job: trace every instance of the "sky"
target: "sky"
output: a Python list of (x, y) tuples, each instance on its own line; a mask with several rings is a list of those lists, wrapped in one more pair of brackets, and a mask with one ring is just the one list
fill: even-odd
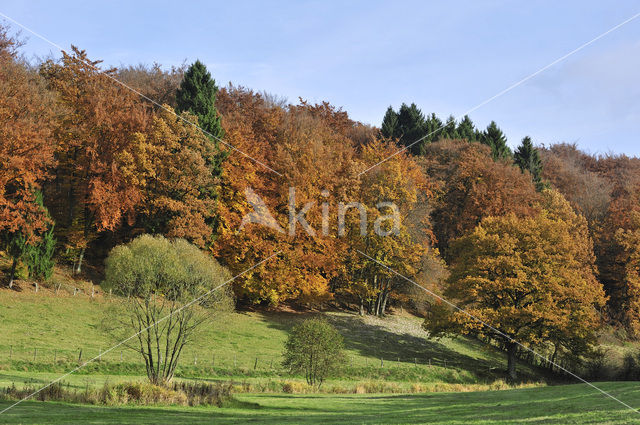
[[(386, 108), (414, 102), (427, 114), (433, 112), (443, 118), (452, 115), (458, 117), (493, 96), (640, 12), (640, 1), (406, 1), (390, 2), (372, 1), (210, 2), (116, 1), (102, 2), (72, 1), (0, 1), (0, 12), (62, 47), (75, 45), (87, 51), (91, 59), (101, 59), (110, 66), (157, 62), (166, 67), (201, 60), (206, 64), (219, 85), (233, 84), (268, 92), (297, 103), (299, 97), (316, 103), (325, 100), (347, 111), (352, 118), (379, 127)], [(494, 119), (504, 131), (512, 148), (527, 134), (538, 144), (574, 143), (591, 154), (623, 153), (640, 156), (640, 16), (469, 114), (482, 129)], [(30, 58), (60, 55), (55, 48), (23, 29), (24, 54)]]

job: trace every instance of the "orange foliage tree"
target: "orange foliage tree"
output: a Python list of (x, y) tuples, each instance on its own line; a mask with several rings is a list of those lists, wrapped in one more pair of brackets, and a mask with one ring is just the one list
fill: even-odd
[(36, 201), (36, 193), (55, 162), (53, 156), (54, 146), (51, 135), (51, 122), (54, 111), (54, 105), (40, 78), (29, 71), (16, 57), (17, 41), (9, 36), (6, 28), (0, 27), (0, 108), (0, 240), (13, 259), (9, 279), (9, 286), (12, 285), (17, 262), (23, 254), (28, 245), (34, 245), (51, 224), (45, 209)]
[[(393, 146), (363, 137), (364, 131), (344, 113), (327, 104), (315, 105), (302, 104), (285, 108), (247, 90), (230, 87), (220, 92), (217, 101), (226, 135), (226, 141), (254, 159), (249, 159), (237, 152), (232, 152), (225, 164), (219, 209), (220, 233), (215, 245), (215, 252), (233, 271), (242, 271), (275, 252), (280, 252), (279, 256), (237, 279), (235, 289), (240, 298), (256, 302), (278, 303), (289, 300), (300, 302), (318, 302), (329, 299), (338, 291), (348, 291), (349, 259), (362, 263), (363, 259), (354, 249), (357, 238), (351, 238), (351, 233), (340, 234), (338, 223), (340, 205), (358, 201), (367, 206), (369, 232), (373, 233), (372, 223), (377, 217), (376, 203), (382, 200), (393, 201), (400, 199), (407, 205), (415, 203), (424, 181), (420, 171), (406, 155), (400, 155), (381, 168), (382, 172), (363, 179), (357, 178), (364, 165), (383, 158), (393, 151)], [(257, 193), (272, 218), (272, 226), (242, 221), (255, 210), (246, 197)], [(352, 209), (345, 216), (346, 230), (358, 233), (359, 225), (352, 223)], [(300, 215), (302, 210), (304, 220), (312, 230), (307, 232), (302, 225), (302, 220), (290, 219)], [(391, 252), (392, 245), (379, 248)], [(402, 253), (395, 252), (398, 262)], [(366, 251), (373, 253), (370, 245)], [(369, 288), (359, 288), (366, 292)]]
[(135, 208), (143, 197), (137, 177), (124, 171), (143, 150), (135, 133), (144, 132), (149, 121), (149, 115), (147, 109), (136, 95), (107, 77), (114, 74), (114, 70), (99, 71), (99, 61), (91, 61), (83, 51), (73, 47), (70, 54), (65, 52), (60, 63), (48, 61), (42, 65), (41, 71), (65, 112), (59, 115), (54, 132), (57, 145), (55, 153), (58, 163), (54, 179), (45, 192), (47, 203), (56, 222), (60, 240), (70, 249), (77, 253), (76, 270), (80, 270), (85, 248), (101, 231), (114, 230), (126, 219), (133, 220)]
[(434, 231), (441, 251), (448, 258), (447, 249), (449, 242), (475, 227), (484, 217), (497, 216), (513, 213), (518, 216), (528, 216), (536, 212), (538, 196), (530, 177), (523, 173), (509, 162), (492, 159), (490, 148), (477, 143), (445, 140), (426, 145), (424, 164), (425, 172), (437, 182), (437, 200), (432, 214)]

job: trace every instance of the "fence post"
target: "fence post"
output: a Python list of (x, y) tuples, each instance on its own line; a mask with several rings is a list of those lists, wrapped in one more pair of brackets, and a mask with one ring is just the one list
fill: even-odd
[(212, 353), (212, 367), (215, 367), (215, 353)]
[(123, 352), (121, 349), (120, 357), (120, 361), (122, 364), (123, 358)]
[(81, 363), (82, 357), (82, 348), (79, 349), (78, 363)]
[(194, 357), (194, 365), (197, 365), (197, 354), (195, 354)]
[(384, 367), (383, 358), (381, 355), (380, 363), (380, 367), (382, 368)]
[(445, 358), (444, 361), (444, 368), (447, 368), (447, 363)]
[(417, 366), (417, 358), (414, 357), (414, 365)]
[(431, 367), (431, 357), (430, 359), (429, 357), (428, 362), (429, 367)]
[(234, 368), (237, 368), (237, 358), (235, 352), (234, 355)]
[(35, 362), (37, 357), (37, 348), (34, 348), (34, 357), (33, 361)]
[(258, 357), (256, 357), (254, 365), (254, 370), (258, 369), (257, 368), (258, 361)]
[(54, 363), (56, 363), (57, 357), (57, 349), (54, 349)]
[(9, 359), (12, 360), (12, 355), (13, 347), (11, 344), (10, 349)]

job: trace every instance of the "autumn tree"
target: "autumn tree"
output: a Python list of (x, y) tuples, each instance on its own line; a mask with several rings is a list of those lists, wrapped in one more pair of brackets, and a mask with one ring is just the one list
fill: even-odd
[(598, 227), (606, 215), (615, 183), (602, 173), (595, 169), (595, 160), (577, 149), (576, 145), (562, 144), (558, 144), (539, 150), (542, 163), (542, 178), (550, 183), (552, 187), (561, 192), (566, 198), (588, 221), (591, 228)]
[(48, 61), (41, 66), (40, 72), (45, 78), (49, 87), (56, 95), (58, 103), (65, 111), (57, 116), (54, 131), (58, 164), (53, 182), (45, 187), (46, 203), (56, 222), (57, 235), (66, 248), (74, 253), (74, 268), (80, 272), (85, 250), (101, 232), (116, 230), (124, 221), (133, 221), (136, 207), (143, 198), (139, 177), (134, 170), (145, 152), (136, 133), (145, 131), (149, 115), (147, 109), (136, 94), (116, 83), (109, 77), (116, 73), (113, 69), (103, 70), (99, 69), (100, 62), (90, 60), (85, 52), (73, 46), (71, 53), (64, 52), (61, 62)]
[[(361, 314), (365, 307), (369, 314), (380, 316), (385, 314), (388, 302), (393, 297), (406, 290), (406, 282), (390, 270), (409, 276), (416, 276), (421, 270), (426, 257), (437, 256), (437, 252), (428, 249), (433, 246), (434, 239), (427, 212), (420, 207), (432, 199), (432, 186), (414, 159), (406, 153), (400, 153), (361, 176), (357, 198), (357, 208), (351, 212), (351, 220), (346, 223), (345, 235), (352, 251), (344, 253), (347, 272), (342, 289), (356, 297), (360, 304)], [(363, 147), (360, 156), (364, 164), (375, 164), (392, 155), (398, 149), (392, 144), (375, 141)], [(369, 224), (365, 229), (361, 227), (363, 211)]]
[(616, 244), (616, 260), (618, 271), (618, 280), (624, 284), (616, 286), (612, 292), (614, 299), (614, 306), (618, 308), (619, 316), (622, 323), (629, 332), (630, 336), (637, 339), (640, 335), (640, 211), (634, 209), (630, 214), (630, 221), (626, 228), (618, 228), (613, 239)]
[(586, 221), (572, 210), (569, 204), (557, 193), (545, 190), (542, 201), (542, 212), (532, 217), (518, 217), (514, 214), (486, 218), (474, 229), (453, 243), (453, 262), (445, 296), (467, 312), (451, 311), (448, 320), (425, 321), (425, 328), (435, 336), (448, 332), (477, 335), (495, 340), (506, 349), (508, 356), (508, 374), (511, 380), (516, 378), (516, 358), (519, 344), (529, 347), (544, 347), (549, 344), (570, 350), (575, 356), (588, 351), (596, 341), (594, 332), (600, 324), (598, 310), (606, 302), (603, 289), (596, 279), (593, 251)]
[(637, 283), (634, 279), (635, 267), (635, 255), (634, 238), (638, 232), (639, 225), (640, 207), (638, 192), (626, 193), (618, 193), (617, 197), (612, 200), (599, 228), (596, 246), (597, 263), (599, 270), (599, 278), (609, 296), (609, 315), (613, 322), (626, 329), (631, 337), (636, 338), (640, 337), (640, 329), (637, 306), (638, 300)]
[[(217, 149), (201, 131), (171, 112), (169, 105), (164, 106), (169, 110), (160, 110), (153, 118), (146, 133), (139, 133), (135, 135), (144, 153), (138, 156), (139, 161), (134, 164), (134, 156), (130, 157), (130, 173), (139, 175), (144, 200), (137, 209), (138, 215), (138, 223), (146, 232), (187, 239), (201, 248), (209, 248), (213, 242), (216, 216), (216, 203), (219, 181), (211, 170), (218, 154)], [(183, 113), (181, 117), (188, 121), (194, 118), (188, 113)]]
[[(232, 270), (242, 270), (276, 252), (281, 251), (279, 256), (237, 280), (235, 286), (238, 297), (246, 301), (276, 304), (288, 300), (304, 302), (317, 302), (330, 298), (330, 281), (338, 273), (337, 224), (334, 217), (326, 236), (323, 230), (322, 203), (328, 203), (333, 211), (337, 210), (337, 199), (348, 198), (356, 191), (357, 175), (359, 164), (354, 158), (354, 149), (351, 141), (340, 131), (334, 130), (327, 122), (340, 121), (339, 111), (328, 111), (317, 105), (301, 105), (288, 111), (278, 106), (267, 103), (262, 96), (243, 89), (232, 88), (220, 92), (219, 100), (227, 140), (260, 163), (239, 155), (231, 155), (224, 165), (223, 184), (226, 189), (221, 195), (220, 207), (220, 234), (216, 243), (216, 254), (225, 260)], [(255, 205), (251, 205), (248, 189), (259, 197), (275, 222), (273, 227), (242, 221), (255, 213)], [(291, 221), (290, 214), (298, 215), (307, 203), (313, 203), (303, 216), (311, 231), (307, 232), (297, 220)]]
[(17, 263), (25, 254), (28, 249), (36, 245), (52, 224), (42, 204), (38, 202), (38, 191), (55, 163), (54, 154), (55, 143), (52, 138), (52, 121), (55, 110), (53, 99), (46, 91), (43, 83), (37, 74), (31, 72), (16, 58), (18, 41), (9, 35), (8, 28), (0, 26), (0, 106), (0, 242), (12, 258), (12, 263), (9, 274), (8, 285), (12, 286)]
[[(236, 294), (246, 302), (276, 304), (290, 300), (302, 303), (317, 303), (329, 300), (338, 293), (344, 294), (349, 274), (345, 262), (348, 255), (355, 253), (349, 234), (341, 234), (339, 223), (342, 209), (347, 233), (353, 229), (360, 238), (358, 220), (361, 213), (357, 207), (346, 207), (352, 202), (366, 203), (368, 217), (364, 222), (371, 234), (377, 217), (392, 213), (387, 207), (375, 208), (378, 202), (407, 198), (401, 214), (406, 214), (417, 200), (421, 187), (412, 176), (422, 174), (405, 153), (395, 157), (377, 171), (360, 180), (357, 175), (365, 166), (376, 162), (398, 150), (394, 143), (356, 138), (352, 130), (359, 127), (344, 112), (325, 103), (313, 105), (305, 102), (285, 108), (265, 101), (262, 95), (241, 89), (231, 88), (220, 91), (219, 103), (227, 140), (259, 162), (237, 155), (231, 155), (224, 165), (223, 184), (226, 189), (220, 196), (220, 234), (215, 244), (215, 254), (225, 261), (233, 271), (245, 269), (279, 250), (278, 256), (235, 282)], [(363, 303), (380, 295), (380, 312), (389, 294), (380, 288), (369, 293), (372, 286), (365, 285)], [(269, 226), (248, 220), (257, 209), (267, 211), (271, 218)], [(398, 248), (394, 254), (396, 263), (400, 262), (402, 250)], [(262, 206), (249, 202), (253, 195), (260, 198)], [(390, 255), (394, 247), (388, 246), (386, 255)], [(361, 293), (353, 290), (349, 296)]]
[(130, 65), (122, 67), (117, 70), (117, 76), (118, 80), (126, 84), (140, 93), (144, 96), (160, 105), (169, 104), (172, 108), (176, 108), (176, 94), (186, 70), (186, 65), (175, 66), (165, 69), (158, 62), (151, 65), (142, 64), (134, 65)]
[(506, 162), (493, 160), (490, 149), (478, 143), (468, 143), (464, 141), (440, 141), (431, 144), (426, 148), (422, 164), (426, 175), (431, 176), (436, 185), (437, 201), (433, 203), (433, 227), (439, 248), (446, 259), (450, 258), (447, 252), (449, 242), (474, 228), (484, 217), (497, 216), (513, 213), (520, 217), (536, 213), (538, 196), (530, 178), (522, 174), (519, 169)]

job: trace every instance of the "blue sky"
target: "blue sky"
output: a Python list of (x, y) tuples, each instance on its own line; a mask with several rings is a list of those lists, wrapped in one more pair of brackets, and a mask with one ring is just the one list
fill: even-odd
[[(40, 1), (22, 2), (0, 0), (0, 11), (65, 48), (72, 43), (88, 51), (90, 56), (112, 65), (157, 62), (168, 67), (199, 59), (205, 62), (220, 85), (228, 82), (274, 93), (295, 102), (299, 96), (312, 101), (326, 100), (345, 109), (355, 119), (378, 126), (388, 105), (414, 102), (426, 113), (435, 112), (442, 117), (460, 114), (628, 18), (640, 11), (640, 2), (550, 1), (345, 2), (315, 1), (285, 2), (134, 2)], [(530, 135), (536, 143), (574, 142), (587, 152), (640, 154), (640, 17), (470, 115), (481, 128), (496, 119), (514, 147), (524, 135)], [(24, 31), (28, 39), (23, 51), (28, 55), (47, 55), (54, 48)]]

